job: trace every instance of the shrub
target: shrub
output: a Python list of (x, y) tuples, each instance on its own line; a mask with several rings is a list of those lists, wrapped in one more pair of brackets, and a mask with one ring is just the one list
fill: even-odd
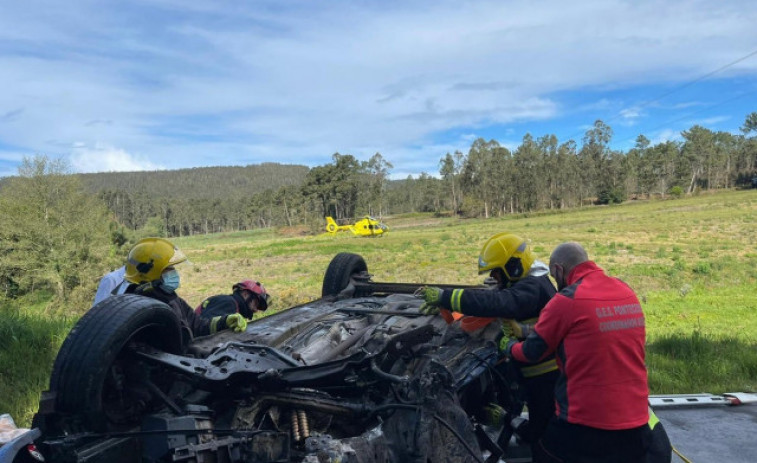
[(710, 263), (706, 261), (701, 261), (696, 264), (692, 270), (695, 273), (703, 275), (707, 275), (711, 273), (712, 268)]

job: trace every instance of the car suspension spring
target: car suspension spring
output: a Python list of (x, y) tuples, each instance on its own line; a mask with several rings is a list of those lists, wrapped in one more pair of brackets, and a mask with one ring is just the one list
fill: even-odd
[(307, 438), (310, 436), (308, 418), (306, 412), (303, 410), (298, 410), (297, 412), (299, 419), (299, 425), (302, 437)]
[(298, 415), (296, 410), (292, 410), (291, 415), (291, 421), (292, 437), (295, 442), (300, 442), (301, 438), (299, 427)]

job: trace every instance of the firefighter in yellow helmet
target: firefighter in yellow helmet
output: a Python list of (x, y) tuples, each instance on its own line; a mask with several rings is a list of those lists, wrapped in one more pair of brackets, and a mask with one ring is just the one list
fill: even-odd
[[(526, 241), (517, 235), (506, 233), (499, 233), (489, 238), (483, 246), (478, 259), (478, 274), (488, 273), (497, 283), (496, 289), (444, 289), (436, 287), (421, 287), (417, 293), (425, 300), (420, 310), (427, 315), (434, 315), (446, 310), (463, 314), (462, 327), (470, 317), (486, 317), (491, 321), (498, 319), (503, 328), (503, 339), (507, 340), (512, 334), (524, 336), (522, 329), (526, 323), (535, 323), (541, 310), (554, 295), (556, 290), (550, 279), (547, 265), (535, 259)], [(555, 413), (554, 396), (554, 386), (559, 374), (554, 356), (535, 364), (518, 364), (529, 412), (529, 424), (526, 429), (520, 428), (519, 433), (534, 447), (545, 431), (549, 420)], [(494, 421), (504, 411), (493, 403), (484, 408), (489, 421)]]
[(125, 279), (128, 285), (124, 293), (131, 293), (146, 296), (162, 301), (171, 307), (182, 325), (182, 333), (185, 341), (189, 341), (195, 336), (201, 336), (211, 334), (224, 329), (232, 329), (239, 332), (246, 330), (247, 322), (241, 314), (234, 314), (216, 317), (209, 320), (200, 318), (189, 305), (175, 293), (180, 285), (180, 276), (175, 267), (188, 259), (183, 252), (169, 241), (161, 238), (147, 238), (138, 242), (129, 253), (126, 265)]

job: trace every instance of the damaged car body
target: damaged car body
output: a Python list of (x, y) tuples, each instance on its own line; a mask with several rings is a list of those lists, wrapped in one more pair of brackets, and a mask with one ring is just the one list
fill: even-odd
[[(97, 305), (81, 318), (62, 345), (54, 366), (49, 390), (44, 392), (33, 424), (43, 432), (36, 444), (48, 461), (58, 462), (330, 462), (480, 462), (515, 456), (530, 462), (527, 444), (519, 445), (512, 426), (523, 409), (513, 371), (501, 363), (496, 341), (500, 328), (496, 322), (470, 334), (438, 317), (421, 315), (418, 310), (422, 301), (412, 295), (418, 284), (373, 282), (362, 256), (342, 252), (334, 257), (325, 273), (321, 298), (251, 322), (243, 334), (226, 331), (183, 345), (179, 322), (163, 303), (136, 295), (113, 296)], [(495, 402), (506, 410), (509, 418), (496, 428), (480, 423), (482, 407)]]

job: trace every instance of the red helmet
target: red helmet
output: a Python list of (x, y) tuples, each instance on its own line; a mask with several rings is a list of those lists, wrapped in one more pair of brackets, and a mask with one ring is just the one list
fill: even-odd
[(249, 291), (256, 295), (258, 299), (260, 307), (262, 311), (266, 310), (268, 306), (268, 302), (270, 298), (266, 290), (261, 283), (256, 281), (250, 280), (244, 280), (233, 285), (232, 289), (234, 292), (238, 291), (245, 290)]

